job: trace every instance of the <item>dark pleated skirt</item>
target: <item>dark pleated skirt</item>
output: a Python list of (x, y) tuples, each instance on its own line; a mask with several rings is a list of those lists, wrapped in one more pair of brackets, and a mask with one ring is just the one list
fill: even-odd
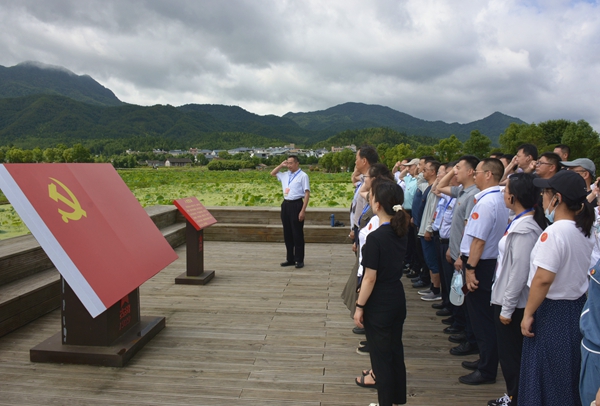
[(521, 365), (518, 406), (581, 406), (579, 391), (579, 378), (581, 358), (580, 347), (582, 336), (579, 329), (579, 318), (586, 299), (585, 295), (576, 300), (555, 300), (545, 299), (534, 315), (533, 338), (524, 337)]

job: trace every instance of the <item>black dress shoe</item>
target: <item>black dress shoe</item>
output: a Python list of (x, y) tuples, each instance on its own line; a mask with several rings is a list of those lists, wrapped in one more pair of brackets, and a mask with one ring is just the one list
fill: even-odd
[(415, 277), (410, 279), (411, 283), (413, 283), (417, 282), (421, 280), (420, 276)]
[(467, 340), (465, 332), (461, 332), (461, 333), (453, 335), (450, 335), (448, 338), (449, 341), (455, 343), (460, 344), (466, 341)]
[(450, 349), (450, 354), (457, 356), (463, 356), (475, 354), (478, 354), (479, 352), (478, 346), (470, 343), (467, 341), (465, 341), (458, 346)]
[(451, 326), (454, 322), (454, 317), (450, 317), (441, 320), (442, 324), (448, 325)]
[(365, 332), (364, 328), (354, 327), (352, 330), (353, 333), (356, 334), (365, 334)]
[(412, 278), (410, 279), (418, 277), (420, 274), (411, 270), (407, 275), (406, 273), (406, 277), (408, 278)]
[(461, 364), (462, 367), (469, 370), (473, 370), (474, 371), (478, 369), (479, 362), (480, 360), (478, 359), (474, 361), (463, 361)]
[(438, 310), (436, 313), (437, 316), (443, 316), (441, 317), (449, 316), (453, 313), (449, 311), (450, 310), (443, 308), (445, 309)]
[(446, 308), (446, 304), (442, 302), (438, 303), (436, 303), (432, 304), (431, 308), (438, 310), (444, 309)]
[(484, 378), (481, 374), (479, 370), (477, 370), (467, 375), (459, 377), (459, 382), (470, 385), (491, 384), (495, 383), (497, 379), (493, 378), (495, 379)]
[(280, 263), (280, 266), (283, 267), (291, 266), (295, 265), (295, 262), (291, 261), (288, 261)]
[(443, 332), (446, 334), (457, 334), (462, 332), (463, 330), (462, 328), (458, 328), (453, 326), (449, 326), (449, 327), (444, 328)]
[(415, 288), (422, 288), (430, 285), (428, 283), (427, 285), (421, 280), (418, 281), (412, 284), (412, 287)]
[(302, 268), (304, 267), (304, 263), (302, 262), (298, 262), (295, 264), (295, 268)]

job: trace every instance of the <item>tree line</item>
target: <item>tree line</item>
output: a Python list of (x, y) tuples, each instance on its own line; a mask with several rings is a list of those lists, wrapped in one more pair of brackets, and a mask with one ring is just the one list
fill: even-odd
[[(363, 144), (369, 144), (375, 146), (382, 162), (391, 168), (395, 163), (408, 157), (433, 156), (442, 162), (447, 162), (458, 159), (462, 155), (474, 155), (481, 159), (497, 152), (508, 154), (515, 154), (518, 146), (526, 143), (535, 144), (540, 152), (551, 151), (557, 144), (567, 144), (571, 149), (570, 160), (585, 157), (591, 159), (595, 164), (600, 169), (600, 143), (599, 134), (584, 120), (573, 122), (568, 120), (560, 119), (530, 124), (510, 124), (499, 138), (500, 147), (493, 147), (491, 139), (477, 130), (472, 131), (469, 138), (463, 143), (454, 135), (440, 140), (436, 144), (416, 143), (398, 143), (392, 145), (388, 142), (378, 143), (369, 142), (369, 137), (362, 137)], [(348, 148), (340, 152), (327, 153), (319, 161), (319, 166), (329, 172), (354, 171), (355, 153)]]

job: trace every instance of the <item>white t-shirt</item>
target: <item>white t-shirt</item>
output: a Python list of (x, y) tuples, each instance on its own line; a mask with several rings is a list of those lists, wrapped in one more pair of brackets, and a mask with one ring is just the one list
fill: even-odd
[(559, 220), (544, 230), (538, 239), (532, 251), (529, 277), (527, 284), (530, 287), (538, 266), (556, 274), (555, 278), (548, 291), (547, 298), (554, 300), (576, 300), (586, 293), (588, 288), (588, 268), (594, 242), (593, 237), (587, 238), (576, 226), (574, 221), (568, 220)]
[(373, 215), (368, 224), (360, 230), (359, 235), (359, 265), (357, 275), (359, 277), (361, 277), (364, 271), (362, 264), (362, 247), (364, 247), (368, 235), (379, 227), (379, 219), (377, 215)]

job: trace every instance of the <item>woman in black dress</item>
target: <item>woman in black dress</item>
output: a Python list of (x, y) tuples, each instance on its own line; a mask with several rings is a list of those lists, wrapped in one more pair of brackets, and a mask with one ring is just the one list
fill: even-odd
[(356, 325), (365, 328), (366, 336), (370, 349), (371, 364), (377, 380), (379, 406), (390, 406), (406, 403), (406, 375), (402, 339), (403, 324), (406, 317), (406, 303), (403, 286), (401, 282), (403, 260), (406, 253), (409, 217), (402, 208), (404, 197), (402, 188), (393, 182), (382, 180), (373, 181), (370, 197), (371, 208), (380, 220), (380, 227), (369, 235), (363, 249), (363, 257), (362, 264), (365, 269), (356, 306), (354, 318)]

